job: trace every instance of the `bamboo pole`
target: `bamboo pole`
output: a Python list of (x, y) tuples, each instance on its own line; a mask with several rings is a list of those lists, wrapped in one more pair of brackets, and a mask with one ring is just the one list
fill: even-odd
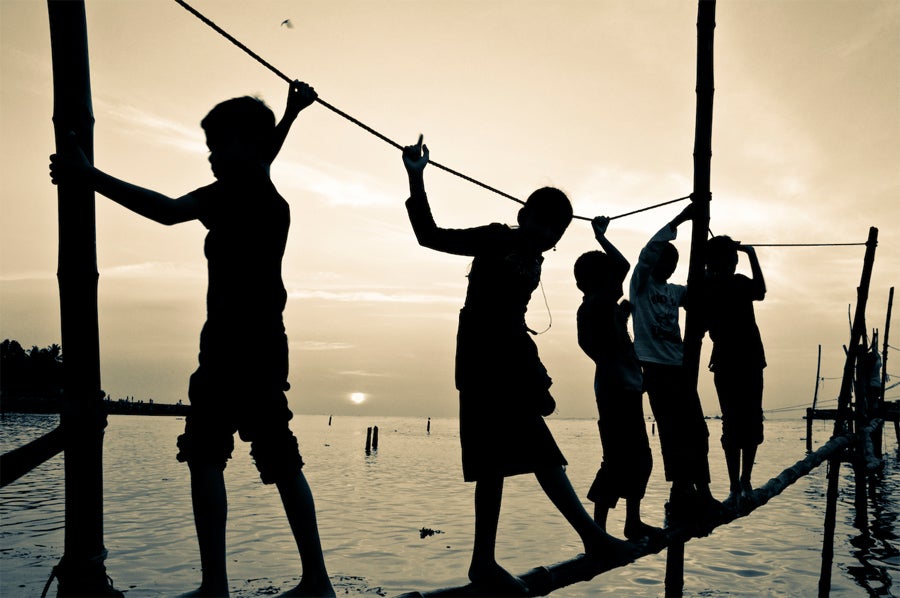
[[(106, 552), (103, 544), (102, 483), (102, 441), (106, 423), (100, 387), (97, 287), (98, 277), (95, 238), (94, 195), (92, 191), (72, 185), (58, 185), (59, 244), (58, 267), (62, 345), (65, 357), (63, 368), (63, 400), (60, 419), (65, 442), (65, 544), (63, 558), (54, 570), (59, 581), (58, 595), (122, 595), (109, 584), (104, 564)], [(85, 9), (83, 0), (48, 0), (53, 82), (53, 120), (57, 152), (70, 151), (74, 142), (78, 144), (89, 160), (93, 161), (93, 122)]]
[(813, 416), (816, 408), (821, 370), (821, 344), (818, 344), (818, 350), (817, 369), (812, 408), (807, 410), (807, 414), (806, 427), (807, 431), (806, 440), (806, 448), (807, 452), (812, 450), (812, 429)]
[[(691, 197), (694, 207), (688, 280), (688, 287), (693, 295), (698, 296), (703, 290), (705, 272), (705, 247), (709, 226), (710, 176), (712, 151), (711, 147), (714, 83), (713, 59), (716, 0), (699, 0), (697, 27), (696, 106), (695, 131), (693, 158), (693, 192)], [(684, 365), (694, 388), (698, 379), (703, 330), (696, 317), (689, 310), (686, 316), (684, 346)]]
[[(843, 451), (858, 439), (858, 435), (848, 433), (831, 439), (817, 450), (783, 471), (749, 494), (739, 509), (728, 512), (721, 520), (709, 522), (706, 526), (688, 525), (665, 528), (661, 541), (654, 544), (649, 544), (640, 551), (636, 558), (640, 558), (669, 549), (674, 545), (682, 545), (691, 539), (710, 535), (716, 528), (748, 515), (771, 500), (832, 456)], [(525, 581), (529, 589), (528, 596), (543, 596), (568, 585), (589, 580), (605, 572), (628, 564), (628, 562), (602, 561), (587, 559), (583, 554), (552, 565), (538, 567), (518, 576)], [(403, 594), (396, 598), (423, 598), (479, 596), (491, 595), (489, 588), (474, 583), (461, 586), (451, 587), (428, 591), (415, 591)], [(881, 421), (875, 420), (866, 430), (870, 433)]]
[[(870, 226), (860, 284), (857, 290), (857, 304), (851, 327), (851, 338), (846, 353), (846, 357), (833, 436), (846, 432), (847, 422), (854, 422), (859, 430), (860, 421), (855, 421), (851, 412), (850, 399), (853, 389), (854, 373), (860, 349), (860, 343), (865, 331), (865, 313), (877, 240), (878, 229)], [(826, 596), (830, 593), (833, 556), (833, 544), (838, 493), (838, 481), (841, 462), (839, 458), (832, 458), (829, 465), (829, 482), (826, 494), (826, 507), (821, 567), (819, 583), (819, 596)], [(857, 509), (860, 508), (859, 492), (860, 476), (865, 477), (864, 473), (857, 464), (856, 471), (857, 493)], [(858, 408), (863, 401), (857, 400)], [(861, 501), (865, 507), (864, 496)]]
[(22, 446), (12, 450), (0, 456), (0, 488), (4, 487), (32, 470), (47, 460), (60, 453), (64, 448), (64, 435), (61, 427), (58, 427), (39, 438)]
[[(693, 191), (691, 198), (693, 206), (691, 246), (688, 279), (688, 287), (695, 296), (702, 295), (705, 275), (705, 248), (709, 224), (711, 148), (714, 84), (713, 58), (716, 0), (699, 0), (697, 24), (696, 91), (696, 108), (693, 159)], [(688, 382), (695, 395), (697, 388), (703, 329), (689, 310), (686, 317), (683, 365)], [(681, 597), (683, 590), (683, 573), (684, 545), (670, 546), (667, 556), (665, 583), (665, 597)], [(692, 399), (699, 401), (699, 396)]]
[[(885, 396), (887, 377), (887, 367), (889, 347), (889, 338), (892, 309), (892, 305), (894, 296), (894, 287), (890, 287), (889, 293), (887, 311), (884, 332), (882, 355), (882, 364), (881, 381), (877, 412), (880, 417), (885, 417)], [(880, 457), (882, 453), (882, 446), (883, 430), (880, 430), (875, 439), (877, 455)], [(897, 434), (897, 439), (899, 445), (900, 443), (900, 434)]]

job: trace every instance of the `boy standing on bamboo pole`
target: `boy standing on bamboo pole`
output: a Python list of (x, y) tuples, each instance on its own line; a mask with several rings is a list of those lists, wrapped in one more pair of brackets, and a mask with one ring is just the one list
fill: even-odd
[[(204, 249), (208, 262), (207, 318), (200, 337), (199, 367), (190, 378), (191, 411), (186, 420), (184, 434), (178, 438), (178, 460), (189, 463), (193, 507), (202, 567), (202, 583), (190, 596), (227, 596), (229, 592), (225, 553), (227, 502), (223, 472), (234, 446), (234, 432), (247, 442), (264, 484), (276, 484), (301, 557), (303, 580), (288, 595), (335, 596), (322, 555), (313, 497), (302, 470), (303, 463), (296, 439), (288, 424), (292, 417), (284, 391), (288, 389), (288, 348), (282, 316), (287, 297), (280, 273), (290, 220), (289, 207), (273, 185), (268, 172), (295, 118), (318, 97), (312, 87), (298, 81), (291, 83), (284, 117), (276, 126), (273, 112), (259, 99), (245, 96), (220, 103), (201, 122), (210, 152), (209, 159), (216, 182), (175, 199), (119, 180), (93, 167), (75, 144), (68, 153), (51, 156), (51, 177), (54, 183), (81, 183), (142, 216), (169, 225), (198, 219), (208, 230)], [(254, 347), (252, 352), (235, 350), (237, 345)]]
[(641, 521), (640, 507), (652, 469), (652, 456), (642, 408), (642, 394), (643, 384), (641, 367), (626, 326), (632, 308), (628, 301), (619, 301), (623, 294), (623, 283), (630, 267), (629, 262), (605, 235), (610, 218), (599, 217), (592, 219), (592, 228), (603, 251), (590, 251), (579, 256), (574, 265), (575, 284), (585, 294), (577, 312), (578, 344), (595, 363), (594, 391), (598, 409), (598, 425), (603, 451), (603, 459), (587, 497), (595, 503), (594, 520), (606, 531), (608, 512), (624, 497), (626, 504), (624, 535), (629, 541), (644, 538), (659, 540), (662, 531)]
[[(753, 246), (742, 245), (727, 236), (717, 236), (708, 240), (706, 250), (706, 283), (699, 311), (703, 329), (708, 332), (713, 344), (709, 368), (714, 374), (714, 381), (722, 414), (722, 442), (730, 483), (730, 493), (724, 504), (736, 507), (752, 491), (751, 476), (757, 449), (763, 440), (763, 370), (766, 365), (763, 345), (754, 314), (753, 301), (763, 301), (767, 287)], [(735, 273), (740, 252), (748, 256), (752, 278)]]
[(644, 387), (659, 429), (665, 476), (672, 484), (666, 509), (668, 518), (675, 521), (704, 519), (721, 513), (722, 505), (711, 494), (709, 488), (710, 478), (708, 462), (708, 430), (696, 390), (689, 382), (683, 363), (684, 349), (679, 322), (679, 308), (686, 305), (688, 287), (668, 282), (678, 263), (678, 251), (671, 241), (676, 238), (678, 226), (691, 219), (693, 208), (692, 203), (655, 234), (642, 250), (630, 282), (630, 301), (633, 306), (634, 345), (643, 370)]

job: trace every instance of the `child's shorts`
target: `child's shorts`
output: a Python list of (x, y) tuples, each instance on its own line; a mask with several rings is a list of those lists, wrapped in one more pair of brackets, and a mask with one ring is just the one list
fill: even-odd
[(251, 453), (263, 483), (270, 484), (291, 478), (301, 471), (303, 464), (296, 438), (288, 425), (292, 417), (285, 394), (278, 384), (258, 385), (262, 381), (244, 379), (236, 380), (226, 372), (213, 371), (209, 366), (202, 366), (191, 376), (189, 390), (191, 408), (186, 420), (184, 433), (178, 437), (178, 460), (182, 462), (213, 465), (223, 469), (234, 448), (234, 432), (238, 433), (241, 439), (251, 443)]

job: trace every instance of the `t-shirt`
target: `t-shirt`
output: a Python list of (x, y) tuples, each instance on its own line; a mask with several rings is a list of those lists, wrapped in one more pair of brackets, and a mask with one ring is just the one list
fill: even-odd
[(439, 251), (474, 257), (470, 270), (465, 304), (460, 314), (457, 338), (456, 367), (456, 385), (459, 390), (491, 387), (545, 389), (550, 387), (551, 381), (539, 358), (537, 348), (530, 336), (524, 320), (530, 298), (540, 281), (543, 256), (532, 248), (519, 230), (499, 223), (464, 229), (440, 228), (435, 224), (426, 196), (413, 196), (405, 204), (419, 244)]
[(766, 364), (763, 346), (754, 313), (753, 301), (764, 298), (764, 293), (753, 280), (741, 273), (723, 277), (706, 276), (703, 301), (698, 305), (700, 318), (713, 343), (710, 365), (710, 369), (714, 370), (729, 367), (765, 368)]
[(226, 353), (253, 354), (261, 361), (277, 359), (286, 361), (286, 346), (279, 341), (285, 335), (282, 316), (287, 296), (281, 275), (281, 267), (290, 221), (289, 206), (266, 176), (249, 180), (224, 183), (219, 181), (191, 192), (200, 206), (200, 221), (209, 231), (205, 240), (204, 251), (208, 264), (207, 319), (201, 338), (201, 355), (227, 357)]
[(596, 293), (585, 297), (577, 312), (578, 344), (596, 364), (594, 385), (598, 401), (606, 394), (619, 393), (623, 391), (642, 392), (642, 371), (632, 342), (627, 330), (629, 307), (626, 303), (617, 303), (617, 297), (610, 294)]
[(657, 281), (650, 274), (659, 257), (663, 245), (677, 237), (677, 229), (673, 229), (667, 224), (655, 234), (641, 251), (638, 262), (634, 269), (630, 283), (630, 301), (633, 306), (634, 347), (640, 360), (667, 365), (683, 365), (683, 344), (679, 322), (679, 307), (684, 305), (687, 286)]

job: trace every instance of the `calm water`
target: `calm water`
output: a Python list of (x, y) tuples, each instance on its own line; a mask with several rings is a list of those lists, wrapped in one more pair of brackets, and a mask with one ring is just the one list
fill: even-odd
[[(335, 417), (330, 427), (327, 416), (298, 416), (293, 423), (307, 465), (305, 472), (315, 495), (328, 567), (340, 595), (391, 595), (464, 583), (473, 532), (473, 485), (462, 482), (456, 420), (434, 418), (429, 436), (424, 418)], [(200, 579), (190, 503), (187, 467), (175, 461), (175, 439), (184, 424), (179, 418), (110, 416), (105, 442), (105, 537), (108, 573), (128, 596), (170, 596), (196, 587)], [(685, 546), (685, 596), (816, 596), (819, 573), (826, 482), (824, 465), (749, 516)], [(300, 564), (275, 489), (260, 484), (246, 446), (240, 442), (226, 472), (230, 504), (228, 537), (230, 577), (234, 596), (271, 595), (297, 584)], [(63, 553), (62, 457), (56, 457), (0, 492), (0, 596), (39, 596), (51, 570)], [(886, 434), (887, 462), (880, 488), (870, 507), (871, 531), (867, 537), (852, 525), (852, 484), (848, 467), (843, 467), (832, 579), (832, 596), (892, 596), (900, 574), (897, 533), (900, 474), (893, 431)], [(499, 562), (517, 573), (575, 556), (581, 548), (577, 537), (541, 492), (532, 475), (507, 480), (497, 550)], [(553, 594), (562, 597), (663, 595), (664, 552)], [(570, 464), (567, 472), (579, 494), (586, 493), (600, 460), (600, 444), (594, 420), (549, 420), (551, 428)], [(767, 421), (766, 441), (760, 449), (754, 476), (758, 486), (805, 456), (804, 421)], [(55, 427), (56, 416), (6, 415), (0, 422), (0, 450), (6, 451)], [(663, 478), (657, 436), (653, 436), (655, 466), (643, 507), (645, 521), (660, 524), (668, 487)], [(722, 498), (728, 491), (719, 441), (719, 422), (710, 420), (713, 493)], [(376, 454), (364, 454), (366, 427), (379, 425), (380, 445)], [(830, 426), (817, 421), (814, 430), (815, 447), (828, 440)], [(620, 536), (624, 507), (610, 515), (610, 532)], [(439, 532), (422, 539), (422, 527)]]

